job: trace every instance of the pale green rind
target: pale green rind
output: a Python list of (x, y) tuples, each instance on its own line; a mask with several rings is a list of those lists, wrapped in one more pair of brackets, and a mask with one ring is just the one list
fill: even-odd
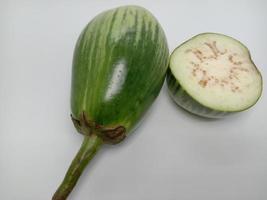
[(201, 104), (194, 99), (184, 90), (176, 79), (172, 74), (170, 70), (168, 70), (166, 79), (169, 92), (169, 94), (174, 101), (181, 107), (187, 111), (196, 115), (209, 118), (221, 118), (226, 116), (227, 115), (231, 114), (231, 112), (218, 111), (218, 110), (211, 109)]

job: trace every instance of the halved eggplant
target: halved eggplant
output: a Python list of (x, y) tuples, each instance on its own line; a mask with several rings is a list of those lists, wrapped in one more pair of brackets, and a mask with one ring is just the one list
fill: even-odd
[(262, 94), (262, 77), (252, 60), (248, 49), (240, 42), (228, 36), (215, 33), (204, 33), (198, 35), (187, 41), (174, 50), (170, 58), (169, 69), (167, 75), (167, 82), (170, 95), (177, 104), (186, 110), (197, 115), (212, 118), (216, 118), (224, 116), (228, 114), (242, 111), (247, 109), (254, 105)]

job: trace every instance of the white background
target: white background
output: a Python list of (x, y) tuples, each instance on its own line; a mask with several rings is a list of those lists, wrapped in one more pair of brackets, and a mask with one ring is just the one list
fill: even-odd
[[(64, 176), (67, 168), (82, 142), (82, 136), (77, 133), (72, 124), (69, 114), (70, 84), (72, 55), (76, 40), (80, 32), (90, 19), (101, 11), (121, 5), (134, 4), (146, 7), (157, 17), (165, 31), (171, 51), (182, 42), (200, 32), (220, 32), (231, 36), (243, 42), (251, 51), (252, 56), (265, 81), (267, 74), (267, 1), (261, 0), (241, 1), (170, 1), (127, 1), (123, 0), (77, 1), (0, 0), (0, 200), (49, 200)], [(105, 146), (98, 154), (84, 173), (69, 199), (74, 200), (219, 200), (267, 200), (267, 121), (266, 86), (259, 102), (251, 110), (220, 120), (207, 120), (193, 116), (177, 107), (170, 99), (164, 86), (160, 95), (141, 125), (134, 133), (121, 144), (116, 146)]]

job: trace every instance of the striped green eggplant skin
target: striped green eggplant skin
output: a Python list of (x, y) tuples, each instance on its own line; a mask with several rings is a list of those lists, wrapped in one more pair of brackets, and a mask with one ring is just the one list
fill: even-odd
[(151, 105), (159, 93), (164, 81), (168, 64), (168, 59), (169, 55), (167, 43), (164, 33), (159, 23), (150, 12), (143, 8), (135, 6), (124, 6), (104, 12), (96, 16), (85, 28), (82, 32), (76, 45), (73, 61), (71, 97), (71, 102), (72, 120), (77, 130), (84, 135), (84, 140), (79, 151), (73, 160), (62, 182), (53, 196), (52, 200), (65, 200), (73, 189), (86, 166), (104, 143), (113, 144), (121, 142), (142, 117)]
[(252, 60), (251, 56), (247, 47), (237, 40), (231, 37), (217, 33), (203, 33), (193, 37), (182, 44), (174, 50), (170, 57), (169, 68), (167, 74), (167, 83), (170, 95), (177, 104), (186, 110), (197, 115), (210, 118), (220, 118), (235, 113), (243, 111), (253, 106), (257, 102), (261, 95), (262, 91), (262, 76)]
[[(125, 127), (127, 134), (132, 129), (145, 113), (157, 96), (162, 86), (167, 69), (169, 52), (165, 35), (159, 23), (151, 13), (142, 7), (134, 6), (124, 6), (104, 12), (98, 15), (85, 27), (78, 40), (75, 50), (73, 62), (71, 99), (71, 109), (74, 120), (82, 121), (83, 115), (96, 126), (100, 126), (105, 129), (119, 127)], [(83, 132), (80, 127), (76, 126), (79, 132)]]

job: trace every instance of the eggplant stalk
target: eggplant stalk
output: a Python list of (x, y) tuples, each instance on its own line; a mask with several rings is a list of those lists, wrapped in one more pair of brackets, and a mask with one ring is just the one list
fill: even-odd
[(72, 162), (67, 172), (63, 181), (57, 190), (52, 199), (53, 200), (65, 200), (71, 192), (75, 186), (77, 182), (83, 171), (88, 164), (97, 152), (103, 143), (101, 138), (100, 138), (95, 134), (90, 135), (92, 136), (85, 136), (82, 144), (79, 151)]

